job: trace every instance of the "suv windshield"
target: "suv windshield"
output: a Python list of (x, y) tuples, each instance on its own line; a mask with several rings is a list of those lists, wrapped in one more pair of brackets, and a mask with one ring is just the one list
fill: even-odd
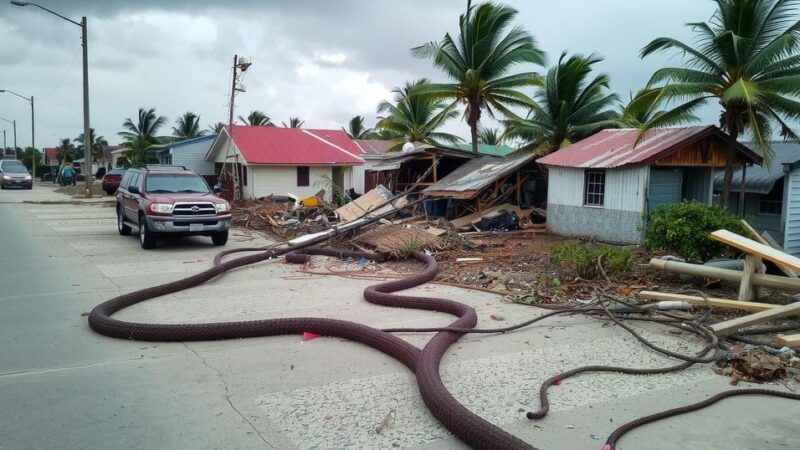
[(2, 171), (9, 173), (28, 173), (27, 168), (22, 164), (18, 162), (9, 162), (2, 164)]
[(209, 193), (209, 189), (206, 183), (200, 176), (194, 175), (158, 174), (151, 174), (147, 177), (146, 186), (146, 191), (153, 193), (159, 192), (174, 193)]

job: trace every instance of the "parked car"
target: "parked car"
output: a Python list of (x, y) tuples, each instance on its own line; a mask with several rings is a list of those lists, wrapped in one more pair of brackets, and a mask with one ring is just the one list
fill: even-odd
[(32, 177), (28, 170), (21, 161), (14, 159), (4, 159), (0, 161), (0, 189), (5, 189), (9, 187), (18, 187), (26, 189), (32, 189)]
[(105, 174), (102, 178), (102, 189), (109, 195), (114, 195), (119, 187), (121, 180), (123, 176), (127, 170), (119, 168), (117, 169), (113, 169)]
[(226, 244), (231, 220), (230, 206), (227, 201), (214, 195), (219, 192), (218, 188), (211, 190), (203, 178), (194, 172), (182, 166), (149, 166), (141, 168), (131, 168), (123, 175), (117, 192), (116, 209), (118, 230), (121, 235), (129, 235), (134, 228), (138, 231), (140, 243), (143, 249), (154, 249), (159, 237), (170, 235), (199, 235), (210, 236), (214, 245), (221, 246)]

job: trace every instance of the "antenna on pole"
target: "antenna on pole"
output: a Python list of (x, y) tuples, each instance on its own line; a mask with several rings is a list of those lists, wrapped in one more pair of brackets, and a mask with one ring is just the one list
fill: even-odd
[[(233, 149), (233, 145), (234, 123), (233, 119), (235, 106), (235, 98), (238, 92), (246, 92), (246, 88), (242, 81), (242, 74), (253, 64), (245, 58), (235, 55), (233, 60), (232, 71), (232, 77), (229, 108), (229, 120), (228, 124), (229, 144), (227, 148), (221, 177), (230, 179), (232, 183), (232, 199), (239, 199), (243, 197), (243, 191), (241, 171), (246, 169), (240, 165), (238, 155)], [(229, 161), (233, 158), (233, 162)]]

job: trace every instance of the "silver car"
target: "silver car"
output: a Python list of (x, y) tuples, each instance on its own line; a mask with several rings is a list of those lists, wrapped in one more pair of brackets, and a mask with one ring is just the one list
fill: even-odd
[(9, 187), (18, 187), (26, 189), (32, 189), (32, 177), (22, 162), (18, 160), (8, 159), (0, 160), (0, 188), (5, 189)]

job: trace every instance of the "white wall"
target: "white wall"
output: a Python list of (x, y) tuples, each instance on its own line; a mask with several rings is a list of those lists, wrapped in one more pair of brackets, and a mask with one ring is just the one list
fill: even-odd
[[(606, 169), (605, 203), (602, 208), (623, 211), (642, 212), (644, 207), (645, 189), (647, 182), (649, 167), (635, 167), (620, 169)], [(556, 204), (570, 206), (583, 206), (584, 180), (584, 169), (575, 168), (549, 167), (548, 198), (548, 204)]]
[[(300, 197), (305, 197), (313, 195), (321, 189), (326, 189), (326, 198), (330, 198), (330, 190), (327, 185), (327, 181), (322, 176), (332, 177), (331, 166), (311, 166), (309, 173), (309, 186), (303, 187), (297, 186), (297, 175), (296, 166), (275, 166), (249, 165), (248, 170), (248, 184), (245, 188), (245, 194), (252, 198), (259, 198), (270, 194), (281, 195), (291, 193)], [(350, 171), (345, 169), (345, 180), (348, 179)]]
[(800, 256), (800, 169), (793, 170), (784, 177), (784, 193), (783, 212), (784, 228), (783, 247), (786, 252), (795, 256)]

